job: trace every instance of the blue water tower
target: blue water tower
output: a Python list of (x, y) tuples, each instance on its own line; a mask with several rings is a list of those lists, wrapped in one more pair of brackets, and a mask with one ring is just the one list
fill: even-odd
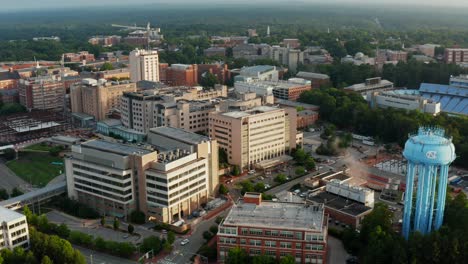
[(407, 167), (407, 171), (404, 214), (403, 217), (403, 236), (408, 239), (410, 231), (418, 231), (424, 234), (430, 233), (433, 229), (437, 230), (442, 225), (445, 205), (449, 166), (455, 158), (455, 148), (452, 142), (452, 138), (445, 135), (445, 130), (437, 127), (420, 127), (417, 134), (410, 135), (405, 145), (403, 153), (408, 162)]

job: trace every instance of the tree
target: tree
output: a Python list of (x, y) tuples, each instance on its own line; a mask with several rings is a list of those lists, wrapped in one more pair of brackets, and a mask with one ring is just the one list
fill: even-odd
[(143, 239), (142, 243), (140, 247), (141, 253), (145, 253), (151, 250), (153, 250), (154, 255), (155, 254), (158, 254), (161, 250), (163, 246), (162, 242), (158, 237), (154, 236), (150, 236), (144, 239)]
[(19, 188), (16, 187), (12, 189), (11, 197), (16, 197), (21, 195), (24, 194)]
[(114, 70), (114, 67), (110, 62), (106, 62), (101, 66), (100, 71), (103, 71)]
[(136, 210), (135, 210), (130, 213), (130, 220), (132, 223), (139, 224), (144, 224), (146, 220), (146, 216), (143, 212)]
[(305, 165), (304, 163), (306, 169), (309, 170), (313, 170), (317, 167), (316, 166), (315, 162), (313, 158), (310, 157), (306, 160)]
[(0, 200), (7, 200), (9, 197), (9, 195), (6, 189), (2, 188), (0, 188)]
[(53, 264), (52, 260), (46, 255), (42, 258), (41, 263), (42, 264)]
[(306, 173), (304, 167), (297, 167), (295, 171), (295, 173), (297, 176), (301, 176), (305, 174)]
[(175, 238), (175, 233), (173, 231), (169, 231), (167, 235), (167, 241), (170, 242), (168, 243), (172, 245), (174, 243), (176, 236)]
[(304, 164), (304, 163), (308, 157), (308, 154), (303, 150), (305, 149), (300, 148), (296, 150), (294, 154), (294, 158), (298, 164)]
[(105, 216), (102, 216), (100, 220), (100, 222), (101, 226), (105, 226), (106, 222)]
[(232, 170), (232, 174), (235, 176), (238, 176), (240, 174), (240, 170), (238, 166), (236, 165), (234, 165)]
[(56, 230), (57, 234), (58, 235), (63, 238), (68, 238), (69, 234), (70, 234), (70, 230), (66, 224), (63, 223), (59, 225)]
[(261, 182), (257, 182), (259, 183), (256, 183), (254, 187), (254, 191), (260, 193), (264, 191), (265, 191), (265, 184)]
[(113, 226), (114, 230), (118, 230), (120, 226), (120, 223), (118, 219), (116, 218), (115, 217), (113, 224)]
[(213, 88), (217, 83), (218, 85), (219, 81), (215, 75), (213, 73), (209, 72), (204, 72), (206, 73), (203, 73), (200, 81), (200, 85), (205, 88), (208, 89)]
[(10, 148), (3, 150), (3, 157), (7, 160), (12, 160), (16, 158), (16, 151), (14, 149)]
[(213, 234), (209, 231), (204, 231), (203, 234), (203, 238), (208, 241), (212, 239), (210, 238), (213, 238)]
[(219, 189), (219, 194), (224, 195), (225, 195), (229, 193), (229, 189), (223, 184), (220, 184)]
[(286, 175), (282, 174), (278, 174), (274, 179), (274, 181), (280, 184), (282, 184), (286, 182), (287, 182), (287, 178)]
[(293, 256), (289, 255), (286, 256), (282, 258), (281, 259), (279, 263), (280, 264), (295, 264), (296, 262)]
[(247, 180), (240, 182), (241, 187), (242, 185), (241, 194), (245, 194), (247, 192), (253, 192), (255, 190), (254, 186), (250, 180)]
[(252, 264), (274, 264), (276, 263), (276, 259), (270, 256), (262, 255), (258, 255), (260, 256), (256, 256), (252, 257)]
[(129, 224), (127, 228), (128, 232), (128, 233), (133, 234), (134, 230), (134, 226), (131, 224)]
[(249, 257), (246, 251), (245, 250), (238, 247), (234, 248), (231, 248), (229, 251), (225, 261), (226, 264), (242, 264), (249, 263)]
[(210, 230), (211, 233), (215, 235), (218, 233), (218, 226), (216, 225), (212, 225), (209, 230)]

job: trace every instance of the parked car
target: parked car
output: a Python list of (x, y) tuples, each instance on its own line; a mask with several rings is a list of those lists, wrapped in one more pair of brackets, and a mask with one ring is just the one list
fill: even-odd
[(252, 175), (256, 173), (256, 171), (255, 170), (251, 170), (247, 173), (250, 175)]
[(183, 240), (179, 243), (183, 246), (189, 243), (190, 242), (189, 239), (185, 239)]

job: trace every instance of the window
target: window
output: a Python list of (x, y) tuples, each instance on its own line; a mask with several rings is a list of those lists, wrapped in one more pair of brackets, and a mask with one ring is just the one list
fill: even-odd
[(250, 245), (255, 246), (261, 246), (261, 240), (256, 240), (250, 239), (249, 242)]
[(251, 235), (263, 235), (263, 231), (260, 229), (250, 229), (249, 232)]
[(276, 241), (265, 241), (265, 247), (276, 247)]
[(292, 248), (292, 243), (290, 242), (280, 242), (280, 247), (283, 248)]

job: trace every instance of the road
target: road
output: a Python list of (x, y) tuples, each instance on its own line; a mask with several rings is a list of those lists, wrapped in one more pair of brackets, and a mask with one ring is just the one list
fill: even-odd
[[(205, 242), (205, 240), (203, 237), (203, 232), (207, 231), (212, 225), (216, 225), (215, 221), (217, 217), (213, 217), (208, 220), (202, 221), (197, 225), (195, 231), (187, 238), (191, 241), (183, 247), (180, 243), (185, 237), (178, 237), (174, 244), (174, 248), (171, 255), (167, 256), (164, 260), (159, 261), (158, 263), (163, 264), (180, 264), (191, 263), (190, 259), (200, 248)], [(225, 217), (231, 208), (229, 208), (219, 214), (219, 216)], [(214, 260), (208, 260), (211, 262)]]
[(113, 256), (99, 252), (89, 249), (74, 245), (73, 246), (73, 247), (81, 252), (85, 257), (88, 264), (134, 264), (138, 262)]
[(1, 188), (5, 188), (10, 194), (13, 188), (18, 187), (22, 190), (26, 191), (30, 189), (30, 184), (25, 181), (12, 172), (1, 160), (0, 162), (0, 184)]
[(327, 263), (334, 264), (345, 264), (346, 260), (349, 256), (349, 255), (344, 248), (343, 243), (338, 239), (329, 235), (328, 238), (328, 250)]

